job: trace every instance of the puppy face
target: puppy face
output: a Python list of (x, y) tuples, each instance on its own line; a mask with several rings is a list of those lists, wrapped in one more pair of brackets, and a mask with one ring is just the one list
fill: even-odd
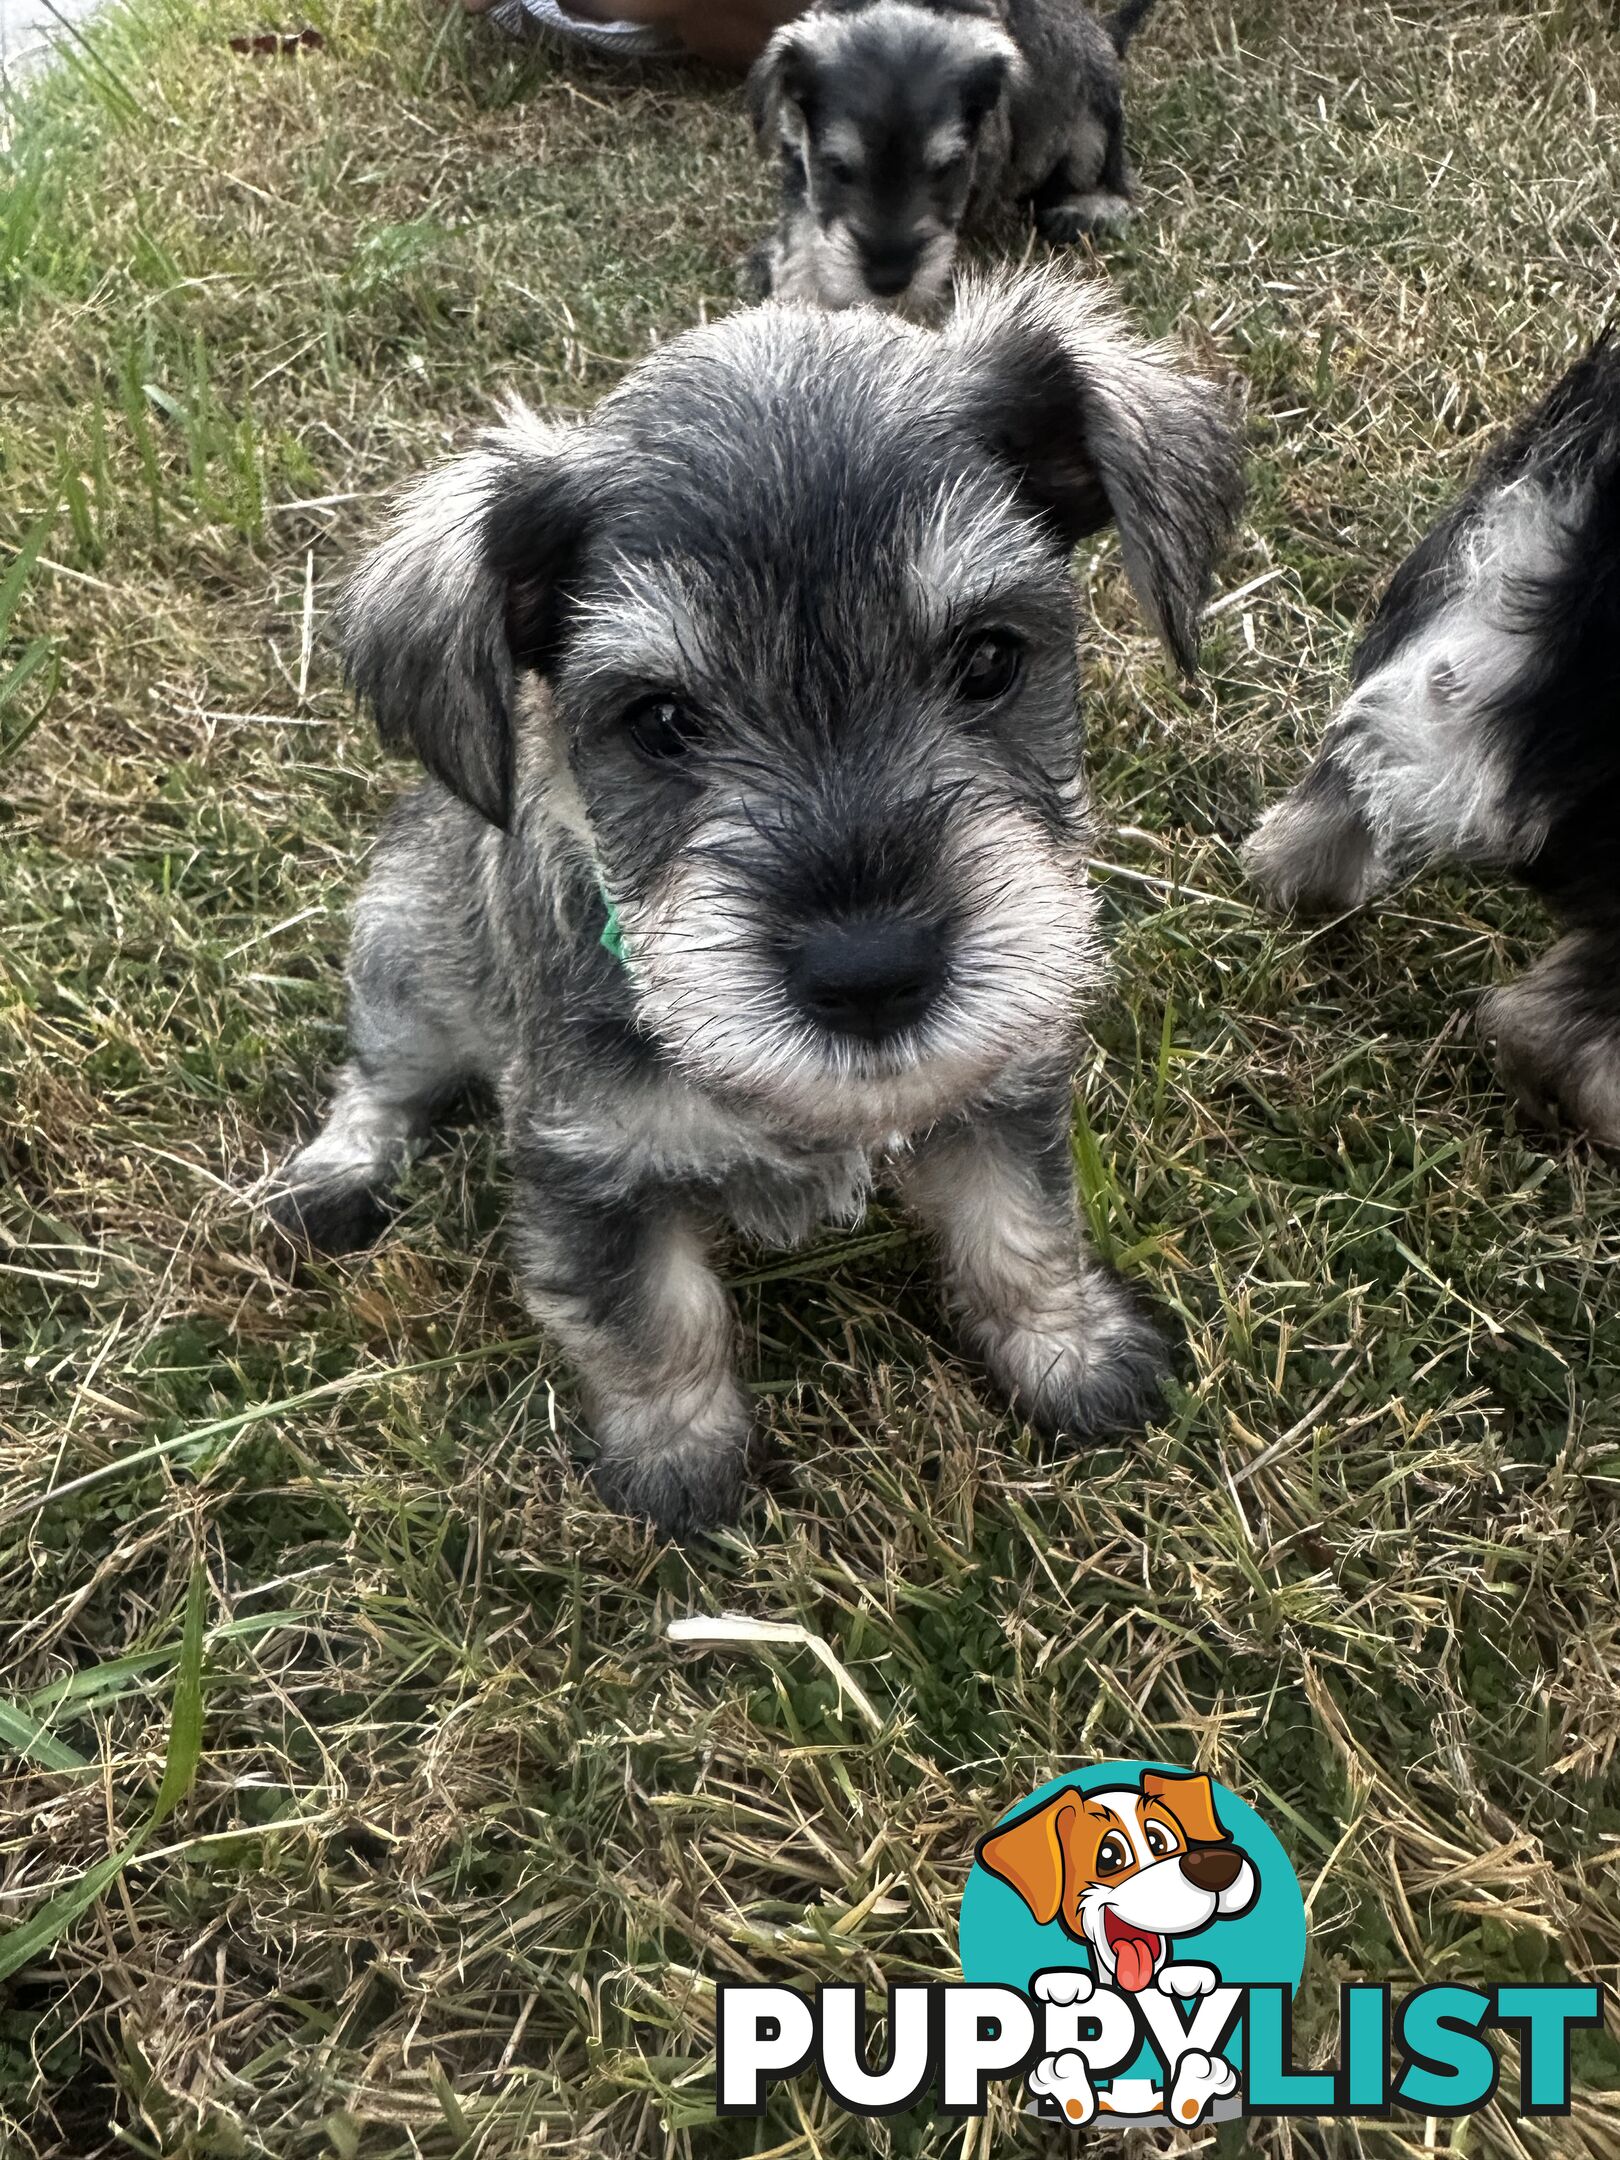
[(931, 460), (860, 438), (858, 413), (815, 444), (779, 445), (778, 503), (761, 519), (757, 474), (772, 449), (730, 390), (713, 410), (702, 391), (690, 417), (711, 446), (679, 473), (631, 458), (636, 503), (603, 517), (578, 562), (574, 621), (554, 682), (568, 758), (621, 918), (645, 1021), (679, 1063), (710, 1090), (756, 1102), (804, 1131), (869, 1138), (909, 1130), (984, 1088), (1032, 1038), (1065, 1039), (1079, 990), (1096, 974), (1082, 862), (1072, 595), (1061, 554), (1004, 498), (992, 468), (966, 451)]
[(784, 264), (786, 284), (827, 307), (865, 302), (904, 312), (925, 313), (945, 296), (986, 126), (1003, 101), (1018, 53), (1003, 31), (991, 20), (969, 12), (942, 14), (899, 0), (880, 0), (855, 12), (815, 12), (781, 31), (756, 66), (750, 90), (762, 137), (780, 141), (804, 209), (799, 245), (812, 259)]
[(1077, 533), (1119, 515), (1141, 589), (1177, 649), (1190, 650), (1191, 610), (1235, 487), (1231, 444), (1205, 388), (1172, 375), (1077, 292), (1029, 283), (981, 302), (938, 337), (874, 316), (767, 307), (681, 339), (632, 377), (585, 429), (561, 432), (518, 416), (476, 456), (426, 484), (356, 582), (348, 611), (350, 667), (384, 727), (523, 846), (589, 860), (619, 910), (640, 1023), (689, 1079), (826, 1140), (870, 1142), (915, 1129), (988, 1089), (1009, 1066), (1063, 1045), (1095, 965), (1087, 889), (1069, 549)]
[(1091, 1952), (1094, 1969), (1106, 1982), (1133, 1993), (1149, 1986), (1168, 1958), (1174, 1938), (1198, 1932), (1218, 1917), (1235, 1916), (1252, 1906), (1259, 1889), (1255, 1869), (1219, 1823), (1208, 1777), (1144, 1773), (1140, 1788), (1064, 1793), (983, 1840), (980, 1862), (1016, 1889), (1042, 1925), (1053, 1920)]

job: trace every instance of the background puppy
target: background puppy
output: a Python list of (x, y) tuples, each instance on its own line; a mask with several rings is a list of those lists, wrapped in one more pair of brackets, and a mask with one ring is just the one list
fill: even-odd
[(1178, 660), (1192, 662), (1198, 604), (1240, 492), (1235, 440), (1211, 386), (1179, 376), (1085, 292), (1034, 279), (976, 295), (938, 335), (881, 317), (770, 306), (688, 334), (639, 368), (583, 428), (553, 427), (518, 409), (472, 454), (421, 483), (353, 584), (346, 615), (347, 663), (389, 743), (412, 749), (435, 776), (394, 813), (358, 907), (350, 964), (352, 1053), (323, 1132), (278, 1173), (274, 1214), (322, 1245), (353, 1242), (439, 1104), (476, 1078), (497, 1091), (514, 1178), (513, 1248), (526, 1300), (579, 1364), (606, 1494), (673, 1530), (718, 1519), (736, 1504), (751, 1413), (734, 1369), (734, 1315), (706, 1251), (716, 1221), (779, 1240), (858, 1213), (879, 1163), (941, 1241), (951, 1298), (994, 1379), (1036, 1425), (1077, 1435), (1139, 1422), (1155, 1404), (1162, 1356), (1155, 1334), (1081, 1243), (1070, 1143), (1078, 1004), (1098, 980), (1077, 703), (1072, 545), (1115, 518), (1135, 588)]
[(835, 309), (866, 301), (921, 314), (944, 300), (961, 228), (998, 199), (1030, 200), (1038, 229), (1048, 241), (1065, 244), (1128, 215), (1130, 186), (1123, 136), (1121, 56), (1154, 0), (1131, 0), (1104, 23), (1072, 0), (825, 0), (777, 33), (749, 76), (749, 100), (761, 146), (780, 153), (782, 194), (778, 231), (753, 257), (760, 288)]
[(1620, 1145), (1620, 652), (1620, 350), (1607, 335), (1486, 458), (1470, 486), (1398, 570), (1352, 662), (1352, 687), (1307, 778), (1261, 822), (1245, 854), (1251, 877), (1278, 906), (1331, 911), (1359, 905), (1423, 863), (1439, 857), (1510, 867), (1551, 902), (1571, 931), (1522, 981), (1492, 993), (1482, 1011), (1505, 1077), (1526, 1111), (1546, 1120), (1560, 1112), (1605, 1145)]

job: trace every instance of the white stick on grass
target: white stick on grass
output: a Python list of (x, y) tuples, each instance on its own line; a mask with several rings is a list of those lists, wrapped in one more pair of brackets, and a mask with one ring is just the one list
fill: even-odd
[(673, 1642), (710, 1645), (723, 1644), (765, 1643), (806, 1646), (835, 1679), (838, 1686), (876, 1732), (883, 1729), (885, 1720), (851, 1676), (825, 1639), (799, 1624), (759, 1620), (739, 1613), (724, 1613), (718, 1616), (691, 1616), (670, 1621), (666, 1635)]

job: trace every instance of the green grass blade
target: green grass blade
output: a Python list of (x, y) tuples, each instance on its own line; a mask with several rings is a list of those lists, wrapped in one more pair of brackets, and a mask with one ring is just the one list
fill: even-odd
[(14, 667), (0, 681), (0, 722), (20, 690), (37, 674), (48, 666), (50, 673), (34, 711), (8, 735), (0, 734), (0, 768), (9, 763), (40, 725), (58, 686), (60, 675), (58, 655), (53, 641), (42, 637), (31, 644)]
[(74, 1881), (48, 1898), (28, 1919), (0, 1936), (0, 1981), (49, 1950), (99, 1898), (190, 1791), (201, 1759), (203, 1726), (203, 1659), (207, 1579), (201, 1555), (193, 1565), (187, 1597), (164, 1770), (153, 1812), (138, 1832)]
[(193, 1567), (186, 1604), (165, 1766), (149, 1828), (158, 1828), (189, 1793), (201, 1759), (203, 1723), (203, 1657), (207, 1580), (203, 1561), (200, 1554)]
[(45, 636), (32, 641), (24, 650), (19, 660), (0, 680), (0, 713), (4, 712), (20, 691), (46, 664), (54, 656), (53, 642)]
[(88, 92), (110, 116), (128, 123), (143, 117), (143, 107), (101, 50), (99, 41), (77, 24), (58, 14), (55, 19), (61, 34), (52, 43), (52, 54), (57, 63), (80, 78)]
[(139, 373), (139, 359), (132, 353), (126, 355), (119, 376), (120, 402), (140, 459), (149, 503), (154, 542), (161, 539), (163, 529), (162, 506), (162, 480), (156, 445), (146, 410)]
[[(75, 1719), (156, 1684), (156, 1676), (175, 1663), (177, 1652), (172, 1642), (108, 1660), (52, 1683), (26, 1699), (23, 1709), (40, 1716), (62, 1705), (69, 1706)], [(244, 1616), (206, 1631), (205, 1651), (234, 1640), (248, 1640), (282, 1626), (308, 1625), (309, 1615), (287, 1607)]]
[(54, 1894), (27, 1920), (0, 1936), (0, 1982), (51, 1948), (94, 1903), (122, 1871), (141, 1843), (142, 1833), (96, 1863), (71, 1885)]
[(1076, 1098), (1072, 1145), (1082, 1206), (1093, 1241), (1101, 1258), (1112, 1266), (1116, 1257), (1113, 1225), (1118, 1194), (1081, 1100)]
[(0, 639), (4, 639), (17, 604), (43, 550), (57, 517), (59, 505), (53, 503), (52, 507), (31, 529), (7, 572), (0, 580)]
[(0, 1745), (50, 1770), (71, 1771), (89, 1767), (86, 1758), (53, 1736), (42, 1723), (16, 1704), (0, 1699)]
[(1152, 1113), (1153, 1121), (1156, 1126), (1162, 1114), (1173, 1056), (1173, 1033), (1175, 1014), (1174, 999), (1166, 1001), (1156, 1062)]

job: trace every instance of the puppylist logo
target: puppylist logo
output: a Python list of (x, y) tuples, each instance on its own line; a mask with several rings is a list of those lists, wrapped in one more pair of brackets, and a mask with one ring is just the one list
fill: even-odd
[(1296, 1986), (1306, 1949), (1303, 1901), (1285, 1852), (1256, 1816), (1204, 1776), (1113, 1764), (1049, 1786), (980, 1840), (961, 1913), (963, 1973), (1019, 1986), (1037, 2007), (1042, 2052), (1024, 2073), (1034, 2109), (1080, 2128), (1102, 2113), (1121, 2125), (1173, 2121), (1184, 2128), (1239, 2114), (1240, 2065), (1231, 2053), (1245, 1987), (1255, 1983)]
[(945, 2114), (983, 2114), (991, 2081), (1022, 2079), (1029, 2112), (1072, 2127), (1160, 2125), (1188, 2129), (1241, 2116), (1458, 2117), (1481, 2108), (1497, 2093), (1504, 2031), (1520, 2044), (1519, 2112), (1524, 2118), (1568, 2113), (1572, 2033), (1602, 2023), (1601, 1991), (1594, 1985), (1419, 1986), (1397, 2000), (1386, 1985), (1352, 1984), (1341, 1989), (1338, 2059), (1330, 2068), (1301, 2070), (1292, 2063), (1291, 2010), (1306, 1954), (1306, 1916), (1298, 1882), (1281, 1844), (1249, 1805), (1210, 1778), (1157, 1763), (1113, 1762), (1070, 1773), (1043, 1786), (980, 1839), (960, 1910), (961, 1981), (892, 1987), (882, 2062), (867, 2042), (863, 1989), (827, 1984), (810, 1997), (788, 1987), (723, 1985), (718, 1989), (717, 2102), (721, 2115), (763, 2113), (768, 2086), (813, 2066), (826, 2093), (852, 2113), (883, 2116), (929, 2103)]

